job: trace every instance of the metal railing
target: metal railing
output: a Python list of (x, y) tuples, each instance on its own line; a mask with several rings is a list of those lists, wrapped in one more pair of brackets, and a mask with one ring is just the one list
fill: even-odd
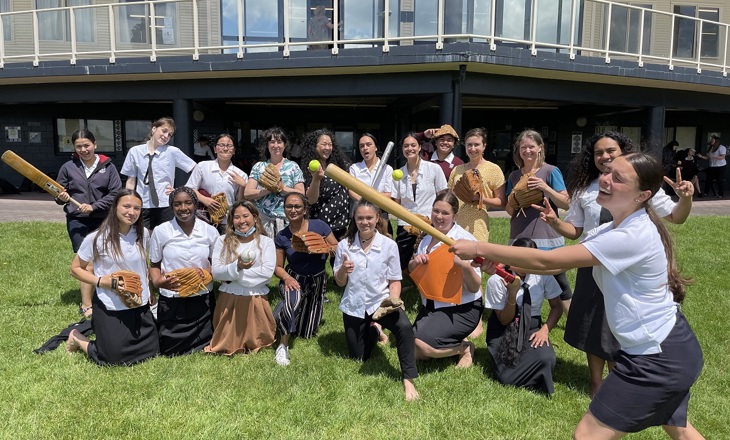
[[(433, 19), (435, 33), (420, 35), (414, 31), (407, 35), (402, 22), (397, 36), (391, 36), (390, 15), (401, 11), (392, 11), (391, 6), (400, 4), (395, 0), (384, 0), (384, 8), (377, 23), (382, 35), (366, 38), (346, 38), (337, 26), (332, 26), (332, 40), (316, 43), (330, 46), (332, 56), (353, 45), (370, 45), (380, 47), (387, 53), (393, 45), (434, 44), (434, 52), (441, 51), (450, 41), (478, 41), (488, 43), (492, 52), (501, 44), (523, 47), (536, 56), (540, 50), (566, 52), (573, 61), (577, 55), (600, 57), (610, 64), (612, 57), (636, 61), (640, 68), (648, 60), (672, 70), (679, 65), (694, 68), (699, 74), (705, 69), (721, 72), (726, 77), (728, 70), (728, 40), (730, 25), (723, 23), (605, 0), (532, 0), (529, 10), (521, 11), (530, 18), (520, 39), (504, 31), (505, 23), (496, 0), (473, 0), (489, 11), (489, 19), (485, 26), (461, 26), (472, 32), (446, 33), (446, 18), (450, 11), (444, 9), (445, 0), (438, 0), (438, 7)], [(37, 67), (42, 61), (68, 60), (74, 66), (79, 59), (107, 58), (112, 64), (124, 56), (148, 56), (152, 63), (165, 54), (188, 55), (197, 61), (202, 53), (235, 53), (240, 60), (248, 52), (265, 50), (280, 52), (282, 57), (289, 57), (294, 50), (304, 50), (313, 43), (301, 35), (292, 35), (293, 24), (298, 24), (301, 30), (302, 16), (292, 17), (291, 10), (293, 3), (302, 4), (297, 0), (283, 0), (283, 10), (278, 12), (283, 21), (278, 37), (267, 42), (247, 34), (245, 16), (248, 0), (236, 0), (236, 42), (224, 42), (222, 0), (150, 0), (142, 1), (5, 12), (0, 12), (0, 70), (10, 63), (31, 62)], [(50, 13), (57, 14), (54, 22), (63, 24), (64, 38), (55, 40), (41, 39), (39, 14), (47, 18)], [(549, 20), (554, 14), (541, 13), (541, 6), (551, 7), (560, 4), (557, 38), (541, 38), (539, 33), (553, 24)], [(142, 26), (140, 41), (133, 41), (119, 26), (131, 17), (138, 18)], [(78, 41), (77, 30), (84, 26), (93, 26), (94, 41)], [(162, 8), (175, 7), (177, 12), (167, 17), (155, 13)], [(93, 24), (80, 21), (84, 11), (92, 11)], [(340, 1), (334, 1), (331, 12), (333, 17), (340, 17)], [(144, 8), (144, 15), (130, 15), (128, 7)], [(158, 41), (158, 31), (168, 32), (169, 41)], [(702, 46), (707, 34), (712, 46), (709, 51)], [(692, 56), (676, 56), (680, 46)], [(562, 18), (563, 8), (569, 2), (569, 17)], [(684, 23), (684, 34), (678, 36), (675, 30)], [(569, 26), (569, 31), (563, 36), (561, 28)], [(631, 26), (632, 16), (639, 26)], [(692, 31), (688, 40), (688, 22)], [(637, 44), (627, 44), (632, 38)], [(649, 49), (645, 50), (648, 37)], [(158, 23), (162, 17), (164, 26)]]

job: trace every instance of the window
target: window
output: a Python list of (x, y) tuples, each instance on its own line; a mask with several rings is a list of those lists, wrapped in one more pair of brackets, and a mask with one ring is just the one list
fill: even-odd
[[(145, 4), (136, 4), (128, 6), (123, 6), (118, 13), (119, 41), (125, 43), (151, 43), (150, 29), (153, 27), (150, 22), (150, 8)], [(155, 3), (154, 8), (154, 27), (156, 34), (156, 45), (176, 45), (177, 7), (175, 3)]]
[(150, 132), (151, 126), (151, 122), (146, 120), (129, 120), (124, 122), (125, 130), (125, 152), (137, 145), (145, 143)]
[[(70, 41), (70, 13), (66, 10), (56, 10), (58, 11), (38, 12), (39, 30), (39, 40), (62, 41)], [(81, 42), (94, 42), (95, 16), (94, 9), (90, 8), (74, 9), (76, 36), (76, 41)], [(35, 0), (36, 9), (42, 9), (90, 5), (92, 0)]]
[[(700, 57), (719, 57), (719, 25), (686, 18), (675, 18), (674, 25), (674, 31), (675, 37), (673, 51), (674, 56), (682, 58), (696, 58), (699, 43), (701, 45)], [(719, 21), (719, 9), (693, 6), (687, 6), (675, 5), (673, 12), (677, 14), (700, 19), (714, 21)]]
[(114, 152), (114, 122), (110, 120), (80, 119), (62, 119), (58, 118), (56, 124), (58, 139), (58, 152), (74, 152), (74, 147), (71, 138), (73, 132), (81, 128), (86, 128), (94, 134), (97, 145), (97, 152)]
[[(614, 51), (639, 54), (639, 41), (642, 29), (641, 26), (641, 10), (614, 5), (611, 11), (611, 18), (610, 33), (609, 50)], [(648, 11), (644, 11), (643, 30), (642, 54), (650, 54), (652, 23), (652, 14)], [(631, 4), (633, 5), (652, 10), (652, 6), (648, 4)]]
[[(242, 18), (244, 44), (250, 44), (283, 41), (283, 22), (280, 26), (280, 19), (279, 2), (275, 1), (247, 0), (242, 0), (243, 5)], [(238, 0), (221, 0), (222, 39), (224, 45), (238, 45)], [(307, 14), (306, 9), (302, 11), (303, 3), (296, 0), (290, 6), (290, 13), (294, 13), (300, 22), (290, 30), (292, 36), (300, 37), (304, 31), (303, 39), (306, 36), (306, 24), (302, 21)], [(278, 51), (276, 47), (247, 49), (247, 52)], [(228, 53), (237, 52), (237, 49), (227, 49)]]
[[(2, 17), (3, 32), (4, 40), (9, 41), (11, 40), (12, 32), (12, 27), (11, 16), (4, 17), (6, 16)], [(11, 10), (10, 4), (10, 0), (0, 0), (0, 13), (5, 12), (10, 12)]]

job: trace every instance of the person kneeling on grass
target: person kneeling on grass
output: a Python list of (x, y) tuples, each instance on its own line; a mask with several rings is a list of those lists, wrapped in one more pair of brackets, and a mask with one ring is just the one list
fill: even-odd
[[(560, 297), (562, 290), (553, 276), (529, 274), (514, 269), (515, 280), (508, 284), (498, 275), (493, 275), (488, 279), (484, 306), (493, 309), (488, 321), (487, 336), (487, 344), (492, 360), (492, 367), (498, 381), (503, 384), (529, 388), (552, 394), (554, 390), (552, 375), (556, 360), (555, 352), (548, 339), (548, 334), (555, 326), (561, 317), (562, 307)], [(520, 238), (514, 241), (513, 246), (537, 249), (535, 242), (528, 238)], [(547, 321), (542, 323), (541, 311), (544, 300), (549, 301), (550, 311)]]
[[(348, 349), (351, 358), (364, 361), (368, 360), (374, 346), (378, 342), (380, 330), (374, 325), (377, 319), (373, 316), (386, 299), (395, 304), (400, 303), (401, 283), (402, 276), (397, 244), (383, 233), (385, 226), (380, 220), (380, 209), (362, 198), (355, 208), (353, 218), (344, 239), (338, 243), (333, 270), (336, 283), (345, 289), (340, 304)], [(413, 329), (409, 320), (402, 308), (397, 308), (391, 312), (381, 317), (377, 321), (395, 335), (397, 342), (397, 348), (406, 400), (411, 401), (419, 397), (413, 382), (418, 375), (416, 367)], [(376, 226), (383, 228), (379, 232)]]

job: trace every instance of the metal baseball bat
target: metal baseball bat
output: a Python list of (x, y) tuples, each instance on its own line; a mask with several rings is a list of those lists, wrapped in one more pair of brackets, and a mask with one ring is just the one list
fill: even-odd
[[(50, 194), (56, 197), (65, 190), (62, 185), (52, 179), (12, 151), (8, 150), (2, 154), (1, 159), (11, 167)], [(78, 202), (69, 196), (69, 201), (78, 207), (82, 205)]]
[(394, 147), (394, 144), (391, 140), (387, 145), (381, 158), (375, 170), (373, 180), (372, 178), (371, 187), (375, 187), (377, 181), (379, 180), (383, 173), (387, 164), (390, 155)]

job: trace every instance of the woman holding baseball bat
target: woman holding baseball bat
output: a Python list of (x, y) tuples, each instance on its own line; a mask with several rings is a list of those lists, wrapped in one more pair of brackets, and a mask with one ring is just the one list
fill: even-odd
[[(406, 400), (410, 401), (418, 399), (418, 395), (413, 382), (418, 375), (416, 367), (413, 328), (403, 309), (399, 307), (403, 303), (400, 299), (402, 274), (396, 244), (385, 233), (384, 225), (380, 220), (380, 209), (363, 198), (356, 206), (346, 237), (338, 243), (333, 270), (336, 283), (345, 288), (340, 304), (348, 349), (350, 357), (357, 360), (367, 361), (380, 335), (380, 330), (373, 324), (377, 321), (395, 335), (397, 342), (397, 348)], [(389, 313), (382, 309), (388, 305)]]
[(178, 269), (194, 269), (211, 271), (211, 259), (214, 246), (219, 236), (216, 228), (197, 218), (195, 212), (198, 202), (194, 190), (184, 186), (175, 189), (169, 196), (169, 203), (172, 208), (174, 219), (159, 226), (152, 233), (149, 249), (150, 274), (153, 285), (160, 289), (157, 317), (160, 339), (161, 354), (171, 356), (186, 354), (201, 350), (210, 342), (213, 332), (212, 317), (215, 304), (212, 281), (206, 286), (202, 286), (194, 293), (181, 296), (180, 291), (181, 284), (175, 276), (166, 275), (170, 271)]
[[(97, 287), (92, 302), (94, 309), (92, 325), (96, 338), (93, 342), (74, 329), (69, 335), (65, 349), (70, 353), (81, 350), (99, 365), (129, 365), (146, 360), (158, 354), (160, 350), (158, 332), (149, 305), (150, 293), (148, 284), (146, 245), (149, 237), (141, 217), (142, 197), (134, 191), (122, 188), (115, 196), (109, 214), (97, 231), (90, 233), (84, 240), (71, 265), (71, 274), (80, 281)], [(119, 276), (120, 271), (127, 271), (125, 277)], [(87, 270), (93, 263), (93, 273)], [(134, 283), (139, 290), (134, 289)]]
[(214, 333), (210, 344), (204, 348), (206, 352), (229, 355), (254, 352), (274, 344), (275, 340), (275, 322), (267, 297), (269, 290), (268, 285), (276, 267), (276, 253), (273, 240), (266, 236), (259, 212), (252, 201), (243, 200), (235, 203), (229, 212), (226, 234), (218, 238), (214, 246), (212, 265), (214, 279), (221, 281), (213, 319)]
[(289, 347), (290, 339), (295, 335), (304, 338), (310, 338), (316, 335), (321, 321), (327, 278), (325, 267), (329, 252), (312, 253), (295, 249), (292, 243), (295, 234), (308, 233), (319, 234), (330, 246), (337, 246), (337, 241), (330, 227), (323, 220), (308, 218), (308, 204), (306, 199), (301, 193), (287, 193), (284, 198), (284, 210), (289, 224), (275, 236), (276, 253), (277, 257), (275, 275), (280, 279), (279, 288), (281, 300), (275, 308), (274, 313), (280, 335), (280, 343), (276, 350), (275, 361), (280, 365), (285, 366), (290, 364)]
[[(235, 141), (231, 135), (225, 133), (217, 136), (214, 142), (214, 146), (217, 159), (199, 162), (191, 174), (186, 186), (193, 189), (199, 201), (207, 208), (209, 212), (221, 209), (221, 203), (211, 196), (221, 193), (225, 195), (228, 207), (232, 206), (235, 201), (243, 198), (248, 177), (244, 171), (232, 164), (232, 159), (235, 153)], [(227, 213), (226, 211), (221, 221), (217, 226), (220, 233), (225, 233)]]
[(283, 207), (283, 194), (287, 192), (296, 192), (305, 194), (303, 173), (296, 162), (287, 159), (289, 143), (286, 133), (280, 127), (272, 127), (265, 132), (261, 139), (261, 161), (254, 164), (245, 188), (244, 195), (247, 200), (255, 201), (256, 206), (261, 215), (261, 219), (266, 235), (273, 237), (287, 225)]
[[(409, 263), (409, 270), (412, 274), (419, 266), (433, 264), (453, 264), (461, 271), (462, 283), (462, 292), (460, 300), (456, 303), (440, 301), (433, 298), (442, 292), (421, 292), (422, 305), (413, 325), (415, 337), (416, 357), (420, 359), (438, 358), (458, 356), (457, 368), (466, 368), (473, 364), (474, 344), (465, 338), (479, 325), (483, 308), (481, 287), (482, 281), (480, 268), (472, 267), (469, 262), (445, 252), (445, 248), (433, 255), (443, 244), (428, 234), (420, 243), (416, 253)], [(459, 210), (459, 200), (452, 192), (448, 191), (437, 196), (432, 209), (431, 222), (437, 230), (454, 239), (475, 240), (474, 236), (457, 224), (457, 214)], [(451, 261), (445, 261), (441, 258), (447, 258)]]
[[(567, 181), (567, 189), (571, 197), (570, 208), (564, 220), (560, 219), (555, 212), (546, 205), (540, 217), (561, 235), (574, 240), (583, 237), (601, 224), (611, 221), (611, 215), (597, 203), (596, 198), (599, 193), (599, 175), (609, 172), (612, 161), (621, 155), (634, 152), (636, 148), (626, 135), (616, 132), (605, 132), (591, 137), (572, 161)], [(591, 396), (595, 395), (602, 383), (605, 363), (611, 368), (620, 348), (606, 321), (603, 295), (592, 276), (592, 267), (578, 268), (571, 311), (566, 321), (564, 339), (570, 345), (586, 353), (590, 376)], [(668, 182), (680, 198), (678, 203), (674, 203), (662, 188), (648, 202), (658, 216), (671, 223), (683, 224), (690, 214), (692, 203), (692, 185), (680, 179), (676, 182)]]
[[(63, 205), (67, 218), (67, 228), (74, 253), (77, 253), (85, 237), (91, 232), (97, 229), (108, 215), (112, 203), (117, 193), (121, 188), (121, 182), (119, 174), (110, 157), (94, 153), (97, 147), (95, 138), (92, 132), (86, 129), (80, 129), (73, 132), (71, 138), (75, 150), (72, 159), (64, 164), (59, 171), (57, 180), (66, 190), (58, 195), (56, 202)], [(79, 312), (89, 319), (93, 310), (91, 303), (94, 289), (93, 285), (80, 283), (81, 303)], [(69, 202), (70, 198), (77, 200), (82, 206), (77, 207)]]
[[(349, 169), (349, 173), (385, 196), (390, 198), (392, 190), (393, 179), (391, 178), (393, 171), (391, 165), (383, 164), (385, 168), (376, 182), (372, 180), (376, 178), (375, 174), (381, 160), (377, 155), (378, 143), (374, 135), (367, 133), (363, 133), (358, 140), (358, 148), (363, 161), (352, 164)], [(356, 202), (360, 200), (361, 196), (349, 189), (349, 196)]]
[[(402, 153), (406, 160), (406, 164), (400, 170), (405, 178), (394, 183), (394, 191), (392, 195), (395, 201), (411, 212), (426, 219), (430, 218), (431, 210), (436, 196), (446, 190), (448, 186), (443, 172), (440, 166), (434, 163), (422, 160), (420, 156), (421, 146), (414, 133), (410, 133), (401, 140)], [(398, 225), (396, 235), (400, 258), (401, 270), (406, 270), (413, 254), (417, 236), (405, 229), (408, 224), (403, 219), (398, 219)]]
[(599, 176), (598, 204), (609, 211), (613, 220), (593, 229), (580, 244), (546, 251), (459, 240), (451, 248), (460, 258), (469, 259), (479, 256), (535, 272), (593, 266), (593, 277), (603, 293), (608, 324), (621, 347), (616, 360), (616, 365), (594, 397), (587, 412), (576, 427), (574, 438), (612, 439), (653, 426), (661, 425), (672, 438), (704, 438), (686, 419), (691, 386), (699, 376), (704, 363), (700, 345), (678, 305), (683, 301), (689, 281), (681, 276), (677, 268), (670, 233), (648, 204), (651, 197), (658, 192), (663, 181), (663, 170), (657, 160), (643, 153), (633, 153), (613, 159), (609, 172)]

